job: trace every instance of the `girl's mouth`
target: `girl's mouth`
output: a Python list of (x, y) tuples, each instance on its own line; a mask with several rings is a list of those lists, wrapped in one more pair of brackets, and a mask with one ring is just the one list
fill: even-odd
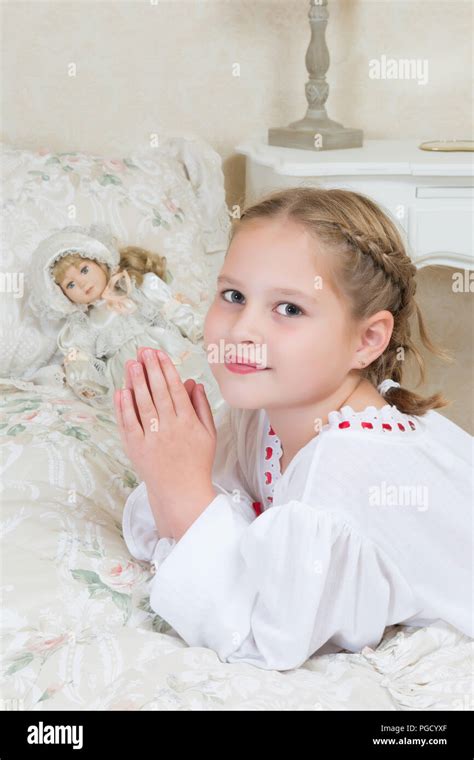
[(225, 362), (225, 365), (231, 372), (239, 374), (244, 374), (261, 372), (271, 368), (266, 367), (260, 368), (255, 365), (243, 363)]

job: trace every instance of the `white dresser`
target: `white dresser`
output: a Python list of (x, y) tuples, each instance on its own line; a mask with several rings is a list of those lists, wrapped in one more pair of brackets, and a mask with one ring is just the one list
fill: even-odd
[(269, 146), (263, 139), (239, 144), (235, 151), (246, 156), (246, 203), (255, 201), (264, 193), (286, 187), (305, 186), (339, 187), (361, 192), (371, 197), (395, 218), (404, 232), (410, 254), (417, 267), (439, 264), (459, 268), (474, 270), (474, 193), (473, 178), (474, 154), (467, 152), (426, 152), (417, 147), (422, 140), (366, 140), (364, 147), (344, 150), (312, 151)]

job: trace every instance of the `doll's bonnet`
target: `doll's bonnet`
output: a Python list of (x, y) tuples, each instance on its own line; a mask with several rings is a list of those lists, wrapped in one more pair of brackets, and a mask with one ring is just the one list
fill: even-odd
[(28, 271), (29, 302), (32, 309), (37, 315), (56, 320), (61, 319), (78, 310), (87, 311), (88, 305), (71, 302), (53, 278), (52, 269), (57, 260), (71, 253), (76, 253), (82, 257), (106, 264), (109, 269), (109, 277), (118, 271), (120, 258), (116, 240), (107, 227), (93, 223), (90, 227), (68, 226), (55, 232), (41, 242), (33, 254)]

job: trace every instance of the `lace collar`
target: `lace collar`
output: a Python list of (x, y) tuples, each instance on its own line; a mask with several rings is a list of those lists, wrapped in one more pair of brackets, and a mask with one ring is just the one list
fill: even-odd
[(321, 429), (353, 430), (376, 431), (402, 435), (408, 433), (419, 430), (419, 422), (410, 415), (400, 412), (395, 405), (386, 404), (380, 410), (371, 404), (362, 411), (356, 412), (350, 405), (346, 405), (337, 411), (333, 411), (328, 414), (328, 423)]

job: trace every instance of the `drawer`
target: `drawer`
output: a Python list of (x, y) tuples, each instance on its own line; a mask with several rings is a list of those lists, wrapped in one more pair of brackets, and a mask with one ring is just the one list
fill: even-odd
[[(459, 256), (459, 264), (472, 265), (474, 259), (473, 224), (473, 205), (467, 201), (452, 198), (452, 206), (449, 198), (440, 199), (422, 200), (417, 204), (410, 208), (409, 235), (409, 241), (415, 260), (437, 253), (453, 254)], [(465, 192), (473, 188), (453, 188), (453, 190)], [(435, 188), (423, 188), (425, 192)], [(448, 188), (438, 188), (445, 192)]]
[(416, 187), (416, 198), (431, 198), (444, 199), (457, 198), (455, 199), (464, 198), (469, 198), (474, 199), (474, 187), (470, 186), (426, 186), (422, 187)]

